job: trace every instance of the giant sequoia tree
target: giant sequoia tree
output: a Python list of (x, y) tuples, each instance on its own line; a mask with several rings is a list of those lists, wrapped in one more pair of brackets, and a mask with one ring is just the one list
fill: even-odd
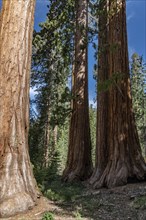
[(0, 29), (0, 217), (9, 216), (26, 210), (34, 205), (37, 197), (36, 183), (33, 176), (28, 151), (28, 142), (29, 112), (29, 78), (31, 58), (31, 48), (33, 25), (33, 21), (35, 1), (29, 0), (20, 0), (18, 1), (11, 0), (7, 1), (3, 1)]
[(137, 133), (132, 105), (130, 86), (128, 55), (127, 41), (126, 18), (126, 5), (125, 0), (109, 0), (105, 1), (101, 0), (100, 3), (101, 11), (99, 18), (99, 61), (98, 66), (99, 70), (98, 72), (99, 86), (100, 90), (98, 96), (98, 116), (97, 137), (96, 168), (89, 182), (95, 187), (99, 187), (104, 186), (111, 187), (126, 184), (128, 179), (131, 178), (143, 179), (145, 175), (146, 169), (145, 163), (141, 153), (141, 150)]
[(69, 147), (67, 163), (63, 175), (64, 180), (71, 181), (75, 179), (79, 179), (81, 180), (89, 178), (92, 172), (91, 151), (91, 143), (90, 134), (89, 121), (88, 98), (88, 69), (87, 62), (88, 64), (87, 53), (87, 35), (88, 13), (87, 8), (88, 10), (87, 0), (80, 0), (75, 2), (76, 18), (75, 44), (75, 57), (73, 75), (73, 87), (72, 89), (74, 98), (73, 101), (73, 106), (70, 125)]

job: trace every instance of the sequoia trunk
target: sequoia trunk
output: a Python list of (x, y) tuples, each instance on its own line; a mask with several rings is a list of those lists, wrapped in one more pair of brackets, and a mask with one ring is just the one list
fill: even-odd
[(0, 217), (7, 217), (26, 210), (35, 205), (37, 197), (37, 191), (36, 182), (33, 176), (28, 151), (28, 138), (29, 116), (29, 78), (31, 59), (31, 47), (33, 27), (33, 21), (35, 2), (34, 0), (22, 0), (16, 1), (12, 0), (6, 1), (4, 0), (2, 9), (0, 31)]
[[(145, 175), (146, 169), (145, 163), (143, 158), (141, 152), (134, 116), (132, 108), (132, 103), (130, 85), (128, 55), (127, 41), (126, 18), (126, 5), (125, 0), (109, 0), (106, 1), (108, 10), (107, 23), (107, 31), (106, 36), (108, 49), (105, 54), (105, 46), (100, 43), (100, 50), (104, 57), (104, 62), (107, 66), (107, 79), (104, 83), (108, 92), (107, 98), (107, 102), (100, 99), (98, 99), (100, 108), (99, 111), (99, 116), (105, 114), (107, 122), (106, 127), (107, 131), (103, 130), (104, 123), (99, 119), (97, 131), (97, 137), (99, 138), (99, 132), (102, 137), (105, 133), (105, 139), (102, 141), (98, 138), (97, 145), (97, 150), (98, 154), (95, 171), (89, 182), (96, 188), (103, 186), (112, 187), (126, 184), (129, 178), (143, 179)], [(103, 146), (106, 146), (105, 156), (103, 159)], [(99, 81), (102, 74), (104, 76), (104, 71), (99, 71)], [(103, 167), (102, 172), (99, 172), (102, 161), (104, 166)], [(99, 43), (101, 40), (101, 34), (99, 34)], [(99, 158), (102, 158), (102, 160), (99, 165)], [(104, 15), (101, 12), (100, 19)]]
[(100, 5), (99, 10), (101, 15), (100, 16), (98, 26), (99, 31), (98, 46), (98, 93), (97, 114), (97, 127), (96, 131), (97, 135), (96, 144), (97, 146), (101, 146), (96, 148), (96, 166), (99, 169), (95, 169), (92, 176), (95, 178), (91, 178), (90, 183), (94, 182), (101, 175), (105, 168), (107, 159), (107, 151), (108, 153), (107, 144), (107, 133), (108, 135), (107, 119), (108, 107), (107, 109), (108, 101), (108, 94), (106, 86), (104, 86), (104, 84), (108, 79), (108, 62), (107, 53), (108, 49), (107, 44), (108, 44), (107, 39), (108, 28), (107, 23), (107, 3), (106, 1), (102, 1)]
[(74, 98), (73, 103), (73, 108), (71, 118), (70, 127), (69, 148), (68, 153), (67, 164), (65, 169), (63, 175), (64, 180), (69, 181), (76, 179), (84, 180), (90, 177), (92, 172), (91, 149), (91, 142), (90, 135), (89, 120), (88, 97), (88, 69), (87, 62), (88, 64), (87, 53), (87, 35), (88, 15), (87, 17), (88, 11), (88, 7), (87, 0), (80, 0), (76, 2), (76, 22), (75, 45), (75, 58), (73, 76), (73, 87), (72, 89)]

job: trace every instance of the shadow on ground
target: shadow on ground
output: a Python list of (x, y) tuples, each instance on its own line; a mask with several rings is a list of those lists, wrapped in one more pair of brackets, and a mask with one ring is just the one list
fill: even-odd
[[(143, 183), (129, 184), (125, 186), (119, 187), (112, 189), (102, 189), (98, 190), (88, 189), (84, 187), (81, 183), (67, 184), (69, 183), (63, 183), (60, 176), (56, 176), (54, 180), (46, 182), (43, 190), (43, 194), (50, 200), (54, 202), (54, 204), (59, 208), (52, 210), (53, 215), (61, 216), (59, 219), (74, 219), (78, 220), (82, 219), (97, 220), (124, 220), (128, 219), (137, 220), (146, 220), (146, 184), (144, 181)], [(64, 217), (68, 214), (71, 217), (66, 218)]]

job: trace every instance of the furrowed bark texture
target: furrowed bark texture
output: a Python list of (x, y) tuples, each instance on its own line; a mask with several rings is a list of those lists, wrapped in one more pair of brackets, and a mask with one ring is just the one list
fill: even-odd
[(83, 180), (89, 178), (92, 172), (91, 149), (90, 129), (89, 124), (88, 96), (88, 69), (87, 62), (88, 64), (87, 53), (87, 27), (88, 23), (87, 10), (87, 0), (80, 0), (76, 2), (76, 22), (75, 45), (75, 59), (73, 77), (73, 94), (75, 97), (73, 101), (73, 108), (70, 125), (70, 129), (69, 146), (67, 164), (63, 174), (63, 179), (66, 181), (72, 181), (76, 179)]
[(13, 215), (19, 212), (22, 212), (34, 206), (37, 196), (37, 191), (36, 182), (33, 176), (28, 151), (28, 138), (29, 116), (29, 79), (31, 59), (31, 54), (34, 10), (35, 4), (35, 0), (12, 0), (6, 1), (4, 0), (2, 8), (0, 31), (0, 217), (5, 217)]
[(107, 3), (106, 1), (102, 1), (100, 5), (99, 10), (102, 16), (100, 16), (98, 26), (99, 31), (98, 44), (98, 83), (100, 83), (101, 87), (101, 89), (99, 85), (98, 91), (99, 90), (98, 94), (97, 115), (97, 122), (96, 137), (97, 135), (96, 144), (97, 146), (101, 146), (96, 148), (96, 165), (97, 169), (95, 169), (92, 175), (93, 178), (90, 179), (90, 184), (100, 177), (100, 176), (104, 170), (106, 165), (108, 152), (107, 145), (107, 133), (108, 135), (107, 119), (108, 107), (107, 109), (108, 101), (108, 92), (102, 86), (108, 78), (108, 61), (107, 54), (108, 50), (107, 43), (108, 45), (107, 38), (108, 29), (107, 22)]
[[(102, 92), (100, 94), (98, 98), (99, 106), (98, 113), (101, 118), (98, 123), (97, 134), (98, 141), (97, 142), (97, 156), (96, 169), (89, 182), (96, 188), (104, 186), (111, 187), (127, 184), (128, 178), (133, 178), (142, 179), (145, 177), (146, 167), (141, 151), (132, 106), (130, 86), (129, 66), (128, 59), (127, 34), (126, 25), (126, 5), (125, 0), (110, 0), (106, 1), (108, 10), (106, 39), (108, 43), (108, 50), (105, 54), (104, 50), (105, 46), (101, 43), (99, 46), (103, 54), (103, 60), (99, 59), (103, 66), (104, 62), (107, 66), (107, 75), (108, 89), (107, 102), (100, 99)], [(107, 133), (103, 128), (105, 125), (105, 120), (100, 116), (105, 114), (107, 126), (106, 124)], [(100, 71), (99, 68), (99, 80), (104, 74), (104, 70)], [(102, 42), (101, 35), (99, 35), (99, 42)], [(103, 149), (105, 149), (105, 156), (103, 159)], [(100, 19), (102, 20), (104, 14), (101, 14)], [(100, 135), (102, 138), (105, 134), (105, 138), (101, 139)], [(101, 170), (102, 160), (103, 162), (103, 166)]]

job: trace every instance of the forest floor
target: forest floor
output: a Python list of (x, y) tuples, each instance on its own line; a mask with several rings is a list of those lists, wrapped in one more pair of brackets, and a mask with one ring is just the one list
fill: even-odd
[(26, 213), (18, 215), (14, 217), (2, 219), (5, 220), (73, 220), (71, 219), (78, 220), (131, 220), (146, 220), (146, 182), (128, 184), (124, 186), (111, 189), (105, 189), (105, 188), (98, 190), (88, 189), (80, 185), (76, 184), (72, 185), (68, 184), (67, 185), (63, 184), (60, 180), (55, 180), (48, 187), (44, 194), (48, 199), (44, 197), (38, 198), (38, 205), (33, 208)]

